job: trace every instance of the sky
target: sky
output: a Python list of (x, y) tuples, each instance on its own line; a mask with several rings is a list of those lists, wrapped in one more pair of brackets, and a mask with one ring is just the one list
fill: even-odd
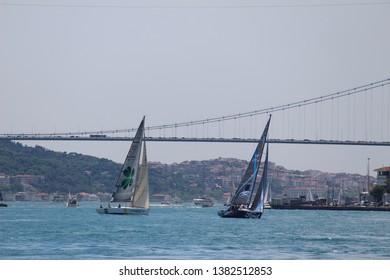
[[(192, 121), (248, 112), (306, 100), (390, 78), (390, 1), (335, 1), (281, 1), (173, 0), (169, 1), (71, 0), (0, 0), (0, 134), (80, 132), (136, 128), (145, 115), (146, 127)], [(371, 91), (364, 96), (337, 101), (297, 111), (275, 113), (272, 118), (270, 135), (276, 138), (328, 138), (389, 141), (389, 117), (386, 111), (390, 104), (390, 91), (389, 86)], [(330, 172), (367, 173), (368, 161), (371, 173), (377, 167), (390, 166), (390, 147), (273, 144), (270, 148), (270, 160), (289, 169), (300, 170), (315, 169)], [(250, 160), (255, 144), (187, 143), (149, 142), (148, 147), (148, 160), (170, 163), (188, 160), (204, 160), (222, 157), (231, 157)], [(267, 114), (222, 124), (180, 129), (177, 136), (247, 137), (258, 138), (266, 122)], [(117, 162), (123, 161), (129, 148), (128, 142), (23, 142), (29, 145), (39, 145), (58, 151), (74, 152), (112, 159)], [(305, 125), (304, 117), (322, 125), (313, 129)], [(155, 131), (150, 135), (169, 136), (177, 132)]]

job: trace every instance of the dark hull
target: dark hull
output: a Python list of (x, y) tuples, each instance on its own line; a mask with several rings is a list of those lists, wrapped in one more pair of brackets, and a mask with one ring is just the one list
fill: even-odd
[(223, 210), (218, 211), (218, 215), (223, 218), (243, 218), (256, 219), (260, 219), (262, 215), (262, 212), (256, 212), (245, 210), (238, 210), (240, 209), (234, 210), (227, 210), (221, 209)]
[(374, 207), (366, 206), (368, 207), (358, 206), (324, 206), (316, 205), (318, 206), (304, 205), (271, 205), (271, 209), (293, 210), (325, 210), (346, 211), (390, 211), (390, 207)]

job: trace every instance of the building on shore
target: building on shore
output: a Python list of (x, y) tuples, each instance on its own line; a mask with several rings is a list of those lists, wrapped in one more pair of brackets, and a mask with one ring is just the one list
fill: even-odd
[(376, 183), (378, 186), (382, 186), (389, 187), (390, 185), (390, 167), (381, 167), (383, 168), (378, 168), (373, 171), (376, 171), (377, 173), (377, 179)]

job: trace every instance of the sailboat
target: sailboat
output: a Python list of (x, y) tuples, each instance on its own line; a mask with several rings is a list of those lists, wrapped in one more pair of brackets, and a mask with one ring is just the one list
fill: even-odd
[[(148, 215), (150, 206), (149, 201), (148, 171), (144, 130), (145, 116), (139, 126), (117, 180), (115, 192), (113, 192), (111, 202), (107, 207), (101, 207), (95, 210), (100, 214), (117, 214), (140, 215)], [(113, 207), (111, 203), (117, 203), (119, 204)], [(142, 159), (140, 164), (141, 154), (142, 149)], [(125, 203), (125, 205), (121, 205), (120, 203)]]
[(66, 205), (66, 207), (70, 208), (77, 207), (79, 206), (77, 201), (77, 197), (75, 196), (71, 196), (71, 194), (69, 190), (68, 199)]
[(3, 197), (0, 189), (0, 207), (7, 207), (8, 205), (4, 202)]
[(236, 191), (236, 188), (234, 182), (232, 182), (232, 187), (226, 202), (224, 203), (224, 207), (225, 206), (229, 205)]
[[(271, 118), (270, 116), (250, 162), (238, 188), (237, 189), (229, 204), (222, 209), (218, 211), (218, 215), (224, 218), (261, 218), (264, 208), (264, 204), (265, 194), (267, 187), (268, 159), (268, 144), (266, 145), (267, 136)], [(267, 146), (266, 149), (266, 153), (260, 182), (257, 185), (257, 177), (260, 167), (261, 160), (265, 146)]]
[(272, 209), (270, 202), (271, 198), (271, 194), (269, 182), (268, 181), (264, 196), (264, 209)]

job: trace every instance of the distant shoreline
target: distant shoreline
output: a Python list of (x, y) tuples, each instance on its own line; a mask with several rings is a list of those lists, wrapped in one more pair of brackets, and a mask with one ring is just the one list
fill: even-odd
[(318, 206), (306, 205), (293, 205), (295, 206), (289, 205), (271, 205), (271, 209), (280, 210), (326, 210), (347, 211), (390, 211), (390, 207), (386, 206), (376, 206), (378, 207), (370, 206), (322, 206), (316, 205)]

